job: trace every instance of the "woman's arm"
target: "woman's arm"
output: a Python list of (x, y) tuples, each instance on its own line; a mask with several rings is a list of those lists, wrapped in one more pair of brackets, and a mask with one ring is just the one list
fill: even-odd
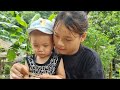
[(59, 66), (58, 66), (56, 74), (58, 75), (54, 75), (58, 78), (60, 78), (65, 79), (66, 77), (64, 66), (63, 59), (61, 58)]

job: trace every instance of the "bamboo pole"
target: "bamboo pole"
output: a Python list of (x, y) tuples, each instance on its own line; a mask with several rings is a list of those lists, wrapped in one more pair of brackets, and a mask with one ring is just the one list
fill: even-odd
[(112, 73), (113, 75), (112, 69), (113, 71), (112, 67), (112, 63), (110, 63), (110, 68), (109, 75), (109, 79), (112, 79)]

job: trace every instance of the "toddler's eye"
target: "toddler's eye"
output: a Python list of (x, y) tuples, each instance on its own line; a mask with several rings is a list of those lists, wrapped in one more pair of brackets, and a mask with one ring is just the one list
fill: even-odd
[(38, 47), (38, 45), (34, 45), (34, 47)]
[(44, 45), (44, 47), (47, 47), (49, 45)]

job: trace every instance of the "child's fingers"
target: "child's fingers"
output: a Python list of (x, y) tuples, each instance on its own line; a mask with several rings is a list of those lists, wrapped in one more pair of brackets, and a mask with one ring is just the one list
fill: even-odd
[(41, 75), (37, 76), (42, 79), (49, 79), (49, 74), (43, 74)]
[(24, 67), (21, 69), (21, 73), (24, 75), (22, 76), (29, 75), (29, 72), (26, 67)]

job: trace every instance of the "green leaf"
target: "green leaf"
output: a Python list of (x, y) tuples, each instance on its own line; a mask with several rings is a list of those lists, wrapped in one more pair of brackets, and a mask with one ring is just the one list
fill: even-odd
[(9, 11), (12, 16), (16, 15), (15, 14), (15, 12), (13, 11)]
[(27, 23), (23, 20), (23, 18), (18, 15), (16, 15), (16, 19), (18, 23), (26, 28), (28, 27)]
[(0, 24), (4, 26), (5, 28), (7, 26), (11, 28), (19, 28), (19, 27), (13, 24), (5, 22), (0, 22)]
[(22, 28), (18, 28), (17, 31), (18, 32), (22, 32), (24, 30)]
[(40, 14), (36, 14), (31, 20), (30, 24), (34, 21), (39, 19), (41, 17)]
[(9, 35), (13, 37), (14, 36), (18, 36), (16, 34), (13, 34)]
[(24, 37), (22, 36), (20, 36), (19, 41), (21, 44), (24, 40)]
[(48, 19), (48, 20), (52, 21), (56, 16), (57, 15), (53, 13), (53, 14), (50, 15)]
[(9, 49), (7, 53), (7, 57), (9, 61), (14, 61), (15, 57), (16, 59), (16, 54), (14, 50), (13, 49)]
[(7, 16), (6, 18), (5, 16), (0, 14), (0, 18), (5, 19), (7, 20)]

